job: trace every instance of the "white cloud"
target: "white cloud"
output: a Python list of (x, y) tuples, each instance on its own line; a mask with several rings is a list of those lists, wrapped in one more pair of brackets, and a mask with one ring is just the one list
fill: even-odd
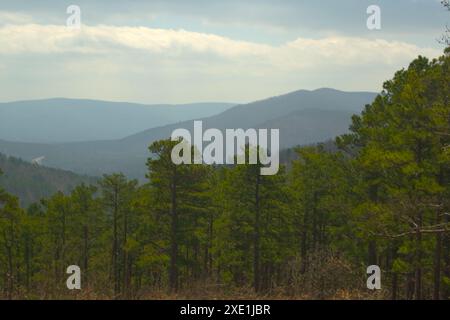
[(0, 54), (43, 53), (57, 53), (72, 52), (88, 54), (103, 53), (120, 50), (138, 49), (144, 52), (178, 58), (184, 55), (201, 54), (211, 54), (221, 58), (239, 60), (249, 60), (277, 68), (289, 68), (300, 69), (313, 66), (318, 64), (349, 65), (373, 63), (382, 64), (395, 64), (402, 61), (412, 59), (419, 54), (430, 56), (438, 56), (440, 51), (429, 48), (421, 48), (415, 45), (402, 42), (338, 36), (316, 39), (299, 38), (293, 41), (277, 46), (235, 40), (220, 36), (183, 30), (155, 29), (144, 27), (90, 26), (83, 26), (80, 31), (72, 30), (64, 26), (50, 25), (28, 24), (24, 25), (7, 25), (0, 28)]
[(83, 25), (79, 32), (60, 25), (29, 24), (11, 24), (0, 26), (0, 53), (4, 67), (0, 75), (0, 86), (4, 89), (0, 94), (0, 100), (11, 100), (61, 96), (113, 100), (123, 100), (145, 102), (171, 102), (176, 103), (200, 101), (249, 101), (302, 88), (310, 89), (324, 86), (347, 90), (378, 90), (383, 82), (391, 77), (395, 71), (405, 66), (419, 54), (434, 57), (440, 54), (438, 50), (398, 41), (374, 40), (359, 37), (331, 36), (317, 39), (301, 38), (279, 45), (273, 45), (237, 40), (213, 34), (170, 29), (101, 25), (91, 26)]

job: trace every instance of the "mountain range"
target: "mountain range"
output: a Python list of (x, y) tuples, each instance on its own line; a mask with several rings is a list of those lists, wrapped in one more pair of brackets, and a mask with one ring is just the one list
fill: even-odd
[(27, 160), (44, 157), (43, 163), (48, 166), (73, 171), (77, 173), (98, 176), (105, 173), (122, 172), (130, 177), (143, 179), (146, 171), (145, 163), (150, 154), (147, 147), (154, 141), (169, 138), (173, 130), (180, 128), (193, 129), (193, 119), (202, 120), (204, 128), (216, 128), (222, 130), (229, 128), (255, 128), (280, 129), (280, 148), (286, 148), (325, 141), (347, 132), (353, 114), (361, 112), (365, 105), (372, 102), (377, 94), (370, 92), (345, 92), (327, 88), (311, 91), (301, 90), (283, 95), (246, 104), (237, 105), (215, 115), (202, 117), (195, 117), (190, 120), (154, 127), (119, 139), (61, 143), (37, 143), (8, 141), (0, 134), (0, 152)]
[(187, 120), (212, 116), (220, 113), (235, 105), (231, 103), (199, 103), (179, 105), (149, 105), (121, 102), (113, 102), (89, 100), (56, 98), (54, 99), (23, 101), (4, 103), (0, 103), (0, 139), (17, 142), (52, 143), (60, 143), (99, 140), (107, 140), (118, 139), (151, 128)]

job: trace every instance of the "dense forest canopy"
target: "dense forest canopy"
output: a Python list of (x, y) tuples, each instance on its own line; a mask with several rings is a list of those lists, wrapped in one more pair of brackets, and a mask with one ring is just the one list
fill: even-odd
[[(434, 61), (420, 56), (383, 85), (385, 90), (360, 114), (352, 118), (351, 133), (336, 138), (339, 151), (319, 146), (297, 147), (295, 160), (273, 177), (259, 175), (260, 165), (241, 165), (226, 167), (199, 165), (174, 165), (169, 156), (174, 143), (168, 140), (157, 141), (150, 146), (153, 157), (148, 160), (148, 183), (141, 185), (121, 174), (105, 175), (97, 185), (80, 184), (70, 193), (57, 193), (26, 208), (20, 207), (16, 197), (0, 190), (0, 294), (6, 298), (56, 298), (77, 296), (83, 298), (155, 298), (167, 295), (209, 297), (258, 295), (262, 296), (304, 298), (343, 298), (450, 299), (450, 293), (450, 183), (450, 49)], [(65, 287), (66, 267), (73, 264), (81, 266), (83, 290), (73, 293)], [(375, 264), (382, 269), (382, 290), (375, 292), (366, 289), (366, 267)]]

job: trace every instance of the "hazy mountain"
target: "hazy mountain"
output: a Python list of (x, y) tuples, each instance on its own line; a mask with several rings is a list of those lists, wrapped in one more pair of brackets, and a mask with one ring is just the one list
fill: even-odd
[(351, 118), (354, 113), (349, 111), (305, 109), (307, 110), (299, 110), (275, 119), (270, 120), (256, 127), (261, 128), (278, 128), (280, 131), (280, 148), (287, 148), (298, 145), (306, 145), (325, 141), (347, 132), (351, 122)]
[(81, 176), (71, 172), (39, 166), (24, 161), (16, 158), (10, 157), (0, 154), (0, 169), (2, 169), (4, 175), (0, 175), (0, 187), (19, 198), (22, 205), (26, 206), (41, 199), (49, 197), (58, 191), (69, 193), (73, 188), (82, 183), (91, 184), (95, 184), (98, 179), (86, 176)]
[(5, 103), (0, 103), (0, 138), (5, 140), (23, 142), (36, 142), (47, 143), (118, 139), (151, 128), (191, 119), (206, 117), (221, 113), (235, 104), (224, 103), (203, 103), (180, 105), (147, 105), (130, 103), (66, 99), (49, 99), (45, 100), (25, 101)]
[[(298, 91), (284, 95), (243, 105), (239, 105), (227, 110), (220, 114), (202, 119), (205, 128), (216, 128), (220, 129), (233, 128), (280, 128), (280, 143), (282, 148), (324, 141), (347, 131), (352, 113), (358, 113), (375, 98), (376, 93), (362, 92), (353, 93), (327, 89), (320, 89), (313, 91)], [(143, 178), (146, 170), (145, 165), (146, 160), (149, 156), (148, 147), (153, 141), (170, 137), (173, 130), (179, 128), (193, 129), (193, 121), (191, 120), (146, 130), (119, 140), (58, 144), (45, 144), (19, 143), (0, 141), (0, 152), (17, 156), (30, 160), (37, 157), (45, 156), (44, 164), (53, 167), (61, 168), (84, 174), (95, 175), (120, 171), (132, 177)]]

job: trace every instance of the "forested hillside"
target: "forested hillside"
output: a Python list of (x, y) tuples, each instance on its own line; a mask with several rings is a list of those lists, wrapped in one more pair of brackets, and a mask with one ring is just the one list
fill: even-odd
[(59, 191), (66, 193), (70, 193), (76, 186), (82, 183), (92, 184), (96, 182), (95, 178), (77, 175), (71, 172), (49, 168), (29, 163), (17, 158), (6, 156), (0, 153), (0, 168), (5, 172), (0, 177), (0, 186), (13, 195), (17, 196), (23, 206), (27, 206), (44, 198), (47, 198)]
[[(361, 299), (450, 299), (450, 293), (450, 89), (450, 48), (437, 60), (419, 57), (384, 84), (384, 91), (359, 115), (353, 117), (349, 133), (335, 139), (339, 149), (333, 153), (320, 146), (299, 147), (289, 170), (283, 169), (275, 176), (260, 176), (260, 164), (217, 167), (202, 165), (174, 165), (169, 154), (176, 143), (166, 140), (154, 141), (150, 147), (152, 157), (147, 162), (147, 184), (141, 185), (121, 174), (106, 175), (96, 186), (80, 185), (70, 194), (56, 193), (44, 201), (27, 209), (19, 207), (17, 198), (0, 191), (0, 287), (4, 298), (136, 298), (234, 298), (257, 297), (310, 299), (352, 298)], [(81, 267), (83, 290), (73, 293), (66, 288), (66, 267), (75, 264)], [(382, 273), (382, 291), (369, 291), (366, 286), (366, 267), (374, 264), (380, 266)]]

